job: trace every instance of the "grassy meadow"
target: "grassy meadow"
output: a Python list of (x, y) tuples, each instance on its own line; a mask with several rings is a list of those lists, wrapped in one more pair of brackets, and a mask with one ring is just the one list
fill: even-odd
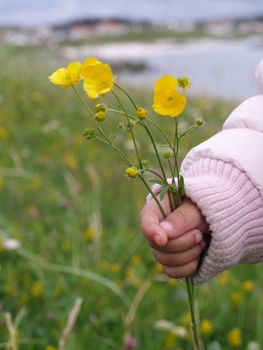
[[(1, 46), (0, 57), (0, 148), (1, 152), (0, 177), (0, 349), (17, 350), (111, 350), (123, 349), (123, 338), (125, 334), (131, 336), (125, 349), (134, 349), (135, 338), (138, 350), (191, 349), (187, 297), (184, 283), (166, 278), (159, 265), (154, 262), (150, 251), (139, 230), (138, 215), (145, 201), (146, 192), (138, 180), (132, 181), (125, 176), (125, 166), (112, 151), (82, 136), (83, 129), (89, 126), (87, 114), (71, 91), (61, 89), (50, 84), (47, 77), (53, 69), (65, 63), (56, 50), (44, 48), (26, 49)], [(253, 342), (263, 345), (263, 336), (261, 328), (263, 321), (263, 310), (261, 266), (237, 266), (198, 289), (201, 319), (201, 329), (208, 350), (259, 349)], [(184, 127), (190, 126), (195, 116), (204, 116), (206, 125), (188, 136), (182, 145), (181, 158), (188, 149), (218, 131), (227, 115), (237, 103), (200, 97), (191, 99), (182, 119)], [(129, 136), (117, 128), (119, 116), (106, 119), (106, 124), (122, 146), (129, 148)], [(134, 91), (138, 103), (151, 110), (151, 91)], [(140, 134), (139, 138), (146, 157), (151, 161), (151, 153), (145, 135)], [(10, 238), (19, 241), (19, 248), (12, 250), (5, 244)], [(156, 121), (169, 131), (169, 120), (155, 116)], [(113, 99), (108, 96), (104, 101), (113, 105)]]

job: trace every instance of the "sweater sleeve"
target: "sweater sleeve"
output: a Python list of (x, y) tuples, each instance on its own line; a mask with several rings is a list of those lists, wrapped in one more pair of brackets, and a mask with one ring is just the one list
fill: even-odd
[[(194, 277), (195, 283), (200, 284), (206, 282), (219, 273), (238, 263), (254, 263), (263, 261), (263, 125), (263, 96), (255, 96), (245, 101), (233, 111), (224, 124), (222, 131), (190, 151), (182, 163), (181, 171), (185, 179), (186, 194), (200, 209), (208, 222), (211, 235), (211, 241), (207, 250)], [(263, 87), (263, 73), (261, 82)]]

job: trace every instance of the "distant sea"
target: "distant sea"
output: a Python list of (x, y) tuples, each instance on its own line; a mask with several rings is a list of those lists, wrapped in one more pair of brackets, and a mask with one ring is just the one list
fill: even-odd
[(13, 24), (14, 25), (27, 25), (25, 26), (52, 24), (79, 18), (110, 17), (123, 17), (128, 19), (141, 20), (147, 20), (158, 23), (162, 22), (171, 23), (175, 21), (190, 21), (226, 18), (237, 18), (241, 17), (245, 18), (263, 15), (263, 0), (95, 0), (0, 0), (0, 26)]

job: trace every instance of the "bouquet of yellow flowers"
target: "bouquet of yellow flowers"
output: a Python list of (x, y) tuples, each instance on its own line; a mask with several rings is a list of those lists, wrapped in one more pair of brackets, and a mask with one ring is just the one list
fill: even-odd
[[(156, 114), (163, 116), (170, 117), (174, 131), (171, 138), (152, 118), (149, 112), (143, 106), (139, 106), (130, 94), (118, 84), (109, 64), (104, 63), (93, 57), (88, 57), (83, 63), (77, 62), (72, 62), (66, 67), (57, 69), (48, 79), (54, 84), (66, 88), (71, 87), (85, 108), (90, 118), (90, 124), (83, 132), (87, 140), (95, 140), (112, 149), (126, 164), (126, 175), (132, 179), (139, 178), (158, 206), (162, 215), (166, 216), (162, 203), (165, 197), (169, 200), (170, 211), (175, 210), (180, 204), (184, 195), (184, 179), (179, 170), (178, 154), (182, 138), (196, 127), (204, 125), (202, 119), (196, 120), (192, 126), (180, 133), (179, 128), (180, 117), (186, 106), (187, 100), (185, 95), (187, 89), (191, 87), (191, 81), (187, 76), (177, 78), (170, 75), (163, 76), (155, 83), (152, 109)], [(131, 158), (111, 137), (105, 126), (104, 121), (114, 115), (120, 116), (118, 126), (130, 135), (133, 145), (135, 156)], [(187, 277), (186, 283), (192, 322), (192, 328), (194, 348), (198, 350), (203, 348), (199, 335), (196, 305), (192, 277)], [(158, 168), (151, 166), (148, 161), (142, 159), (136, 136), (138, 127), (143, 129), (155, 153)], [(109, 93), (113, 95), (119, 105), (119, 109), (114, 109), (101, 103), (90, 106), (87, 101), (86, 97), (79, 92), (76, 86), (81, 80), (83, 84), (83, 89), (89, 100), (94, 100)], [(161, 156), (156, 140), (153, 135), (153, 128), (158, 132), (163, 141), (166, 150)], [(151, 183), (157, 183), (162, 186), (159, 196), (152, 191)], [(131, 104), (133, 112), (128, 112), (123, 98)], [(167, 177), (165, 169), (170, 170)]]

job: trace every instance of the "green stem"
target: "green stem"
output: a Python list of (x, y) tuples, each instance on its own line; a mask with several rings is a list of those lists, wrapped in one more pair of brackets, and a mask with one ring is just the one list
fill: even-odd
[(197, 127), (195, 124), (190, 127), (180, 135), (179, 136), (179, 140), (188, 133)]
[(139, 119), (134, 116), (128, 113), (126, 113), (113, 109), (107, 108), (107, 111), (121, 115), (126, 116), (127, 116), (132, 119), (138, 121), (138, 120)]
[[(180, 177), (178, 161), (179, 143), (178, 127), (179, 121), (179, 117), (175, 118), (175, 126), (174, 145), (174, 167), (173, 176), (174, 178), (176, 173), (177, 180), (178, 192), (181, 193), (181, 191), (179, 191), (180, 185)], [(180, 199), (182, 199), (177, 196), (178, 197), (177, 200), (179, 206)]]
[(83, 98), (79, 93), (75, 86), (73, 84), (72, 87), (77, 96), (81, 102), (84, 106), (90, 116), (93, 118), (93, 114), (91, 110), (84, 99)]
[[(141, 159), (139, 153), (137, 145), (134, 134), (132, 127), (131, 125), (130, 130), (133, 142), (135, 149), (135, 150), (139, 165), (140, 170), (141, 169), (143, 168)], [(128, 127), (130, 123), (130, 122), (128, 114), (125, 108), (117, 94), (113, 91), (112, 92), (113, 94), (117, 100), (123, 111), (124, 112), (128, 122)]]
[(157, 128), (165, 139), (171, 149), (172, 151), (173, 149), (173, 147), (170, 141), (167, 136), (158, 124), (156, 123), (148, 117), (147, 120), (148, 121), (156, 128)]
[(162, 206), (157, 197), (153, 192), (151, 188), (146, 181), (142, 175), (140, 174), (139, 176), (141, 180), (144, 184), (149, 192), (152, 196), (159, 208), (164, 218), (166, 217), (166, 215)]
[(195, 348), (195, 350), (202, 350), (202, 346), (199, 337), (198, 325), (196, 320), (195, 305), (194, 287), (192, 279), (192, 277), (187, 277), (186, 280), (186, 284), (187, 288), (188, 298), (190, 310), (192, 323), (191, 325), (192, 329), (193, 337)]
[(124, 153), (111, 143), (106, 141), (103, 139), (97, 136), (96, 135), (96, 139), (115, 150), (128, 166), (134, 166), (126, 156)]
[(128, 92), (119, 85), (116, 83), (114, 83), (115, 86), (126, 95), (134, 107), (137, 112), (137, 108), (138, 109), (136, 104), (135, 102)]

